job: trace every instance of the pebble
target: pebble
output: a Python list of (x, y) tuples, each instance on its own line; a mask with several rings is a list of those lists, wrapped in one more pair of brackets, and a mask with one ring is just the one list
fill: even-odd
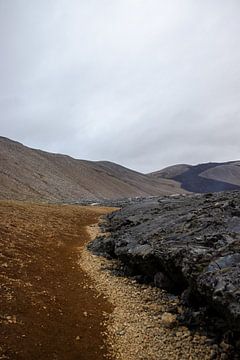
[(162, 314), (161, 318), (161, 322), (164, 326), (168, 327), (172, 327), (176, 325), (177, 321), (176, 319), (176, 315), (166, 312)]

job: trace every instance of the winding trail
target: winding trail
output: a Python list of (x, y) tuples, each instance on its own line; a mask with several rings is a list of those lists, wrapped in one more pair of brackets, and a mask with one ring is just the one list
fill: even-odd
[(35, 204), (7, 201), (0, 201), (0, 258), (1, 272), (0, 279), (1, 283), (0, 314), (1, 331), (0, 336), (0, 359), (19, 360), (93, 360), (112, 359), (106, 344), (106, 320), (114, 307), (101, 295), (96, 291), (90, 278), (79, 266), (79, 251), (90, 238), (85, 227), (97, 222), (100, 216), (112, 210), (101, 208), (55, 205)]

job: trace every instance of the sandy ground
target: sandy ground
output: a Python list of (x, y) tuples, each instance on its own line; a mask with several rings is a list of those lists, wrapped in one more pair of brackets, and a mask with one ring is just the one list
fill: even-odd
[[(118, 263), (104, 258), (92, 255), (85, 247), (81, 252), (80, 259), (81, 266), (90, 276), (94, 282), (96, 288), (100, 294), (104, 294), (114, 307), (114, 309), (106, 323), (107, 327), (107, 340), (116, 359), (123, 360), (170, 360), (174, 359), (185, 360), (214, 359), (219, 358), (216, 354), (214, 346), (209, 346), (207, 338), (197, 333), (191, 333), (185, 326), (180, 326), (177, 322), (175, 313), (181, 312), (182, 310), (176, 298), (171, 297), (163, 290), (139, 284), (134, 280), (127, 278), (116, 276), (114, 270), (118, 268)], [(97, 225), (87, 228), (93, 239), (99, 232)]]
[(0, 300), (0, 359), (19, 360), (76, 360), (91, 360), (111, 358), (106, 343), (106, 328), (105, 321), (113, 307), (104, 297), (95, 290), (91, 278), (78, 266), (79, 256), (79, 246), (82, 246), (90, 239), (86, 231), (86, 226), (97, 222), (100, 215), (110, 211), (110, 209), (72, 206), (41, 205), (25, 203), (0, 201), (0, 263), (1, 267), (0, 282), (1, 295)]

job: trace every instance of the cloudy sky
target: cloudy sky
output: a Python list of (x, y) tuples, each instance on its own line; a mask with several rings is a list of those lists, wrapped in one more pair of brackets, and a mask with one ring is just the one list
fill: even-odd
[(143, 172), (156, 170), (172, 164), (233, 160), (240, 158), (240, 0), (40, 0), (0, 0), (0, 135), (12, 138), (32, 147), (68, 154), (78, 158), (97, 160), (110, 160)]

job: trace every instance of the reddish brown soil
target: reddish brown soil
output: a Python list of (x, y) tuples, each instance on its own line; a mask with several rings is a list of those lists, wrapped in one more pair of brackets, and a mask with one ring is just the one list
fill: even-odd
[(109, 209), (58, 205), (42, 205), (5, 201), (0, 203), (0, 251), (1, 275), (0, 321), (1, 325), (0, 342), (0, 359), (23, 360), (46, 359), (73, 360), (100, 360), (105, 358), (108, 353), (104, 336), (105, 327), (104, 322), (106, 313), (111, 312), (111, 305), (95, 291), (87, 274), (83, 272), (77, 263), (79, 259), (79, 248), (89, 240), (85, 227), (98, 221), (100, 215), (110, 211)]

